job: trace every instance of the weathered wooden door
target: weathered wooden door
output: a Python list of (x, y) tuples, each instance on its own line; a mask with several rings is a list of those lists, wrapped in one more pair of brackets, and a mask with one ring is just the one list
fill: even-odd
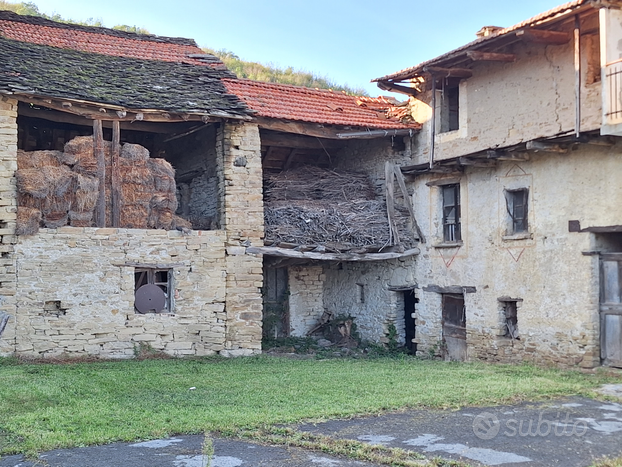
[(267, 339), (273, 339), (289, 336), (288, 277), (288, 272), (287, 268), (278, 268), (264, 267), (263, 309), (263, 337)]
[(467, 356), (466, 333), (466, 316), (464, 302), (464, 297), (461, 295), (447, 294), (443, 294), (442, 303), (442, 319), (443, 355), (446, 360), (461, 361), (465, 361)]
[(404, 292), (404, 312), (405, 334), (405, 345), (410, 354), (415, 354), (417, 350), (417, 344), (412, 340), (415, 338), (416, 330), (416, 324), (414, 316), (416, 304), (418, 300), (415, 295), (414, 290), (408, 290)]
[(601, 357), (603, 365), (607, 365), (622, 368), (622, 253), (606, 253), (601, 255), (601, 298), (600, 302), (601, 328)]

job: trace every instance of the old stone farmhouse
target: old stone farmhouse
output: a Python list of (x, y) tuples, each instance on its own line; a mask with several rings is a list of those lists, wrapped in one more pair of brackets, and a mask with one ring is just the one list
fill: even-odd
[[(408, 196), (396, 189), (393, 235), (389, 235), (388, 220), (379, 232), (377, 211), (370, 228), (360, 228), (361, 243), (292, 244), (276, 234), (264, 239), (263, 178), (298, 169), (350, 179), (352, 169), (368, 171), (364, 182), (371, 188), (357, 206), (384, 206), (384, 160), (410, 160), (410, 137), (421, 127), (409, 117), (409, 108), (388, 99), (357, 98), (341, 94), (236, 79), (217, 58), (204, 53), (192, 40), (139, 35), (100, 28), (75, 26), (0, 11), (0, 101), (1, 213), (0, 354), (39, 357), (92, 355), (129, 358), (143, 345), (174, 355), (247, 355), (261, 351), (264, 274), (272, 284), (266, 295), (285, 285), (290, 291), (287, 329), (275, 325), (276, 333), (303, 335), (317, 323), (327, 306), (349, 305), (341, 311), (361, 318), (361, 332), (368, 338), (381, 339), (388, 324), (403, 321), (403, 307), (386, 284), (414, 289), (413, 268), (417, 240), (407, 208)], [(360, 298), (351, 303), (341, 292), (350, 289)], [(344, 199), (352, 199), (342, 186)], [(277, 232), (279, 220), (270, 227)]]
[(576, 0), (509, 28), (484, 27), (475, 41), (419, 65), (376, 79), (380, 88), (410, 95), (414, 118), (424, 126), (412, 139), (412, 162), (401, 167), (412, 189), (416, 216), (427, 239), (415, 264), (417, 295), (415, 343), (419, 352), (442, 352), (452, 358), (497, 361), (523, 361), (592, 367), (602, 364), (622, 367), (622, 144), (622, 96), (622, 1)]

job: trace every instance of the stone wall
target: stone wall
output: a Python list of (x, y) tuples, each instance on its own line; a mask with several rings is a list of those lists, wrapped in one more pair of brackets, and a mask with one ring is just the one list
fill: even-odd
[(16, 182), (13, 174), (17, 168), (17, 101), (0, 95), (0, 314), (9, 313), (9, 320), (6, 328), (0, 337), (0, 355), (5, 355), (13, 353), (16, 340), (16, 286), (14, 245), (17, 239), (14, 235), (16, 222), (16, 209), (17, 203)]
[(217, 148), (222, 151), (221, 186), (223, 209), (223, 226), (227, 233), (226, 250), (227, 287), (226, 300), (227, 326), (226, 355), (245, 355), (261, 352), (262, 326), (262, 303), (261, 288), (263, 284), (263, 267), (262, 256), (246, 255), (246, 246), (263, 246), (263, 216), (262, 173), (259, 131), (257, 125), (239, 122), (225, 124), (218, 133)]
[(404, 343), (405, 316), (403, 293), (390, 291), (388, 286), (395, 286), (414, 285), (415, 265), (415, 260), (411, 257), (402, 259), (377, 262), (355, 263), (342, 263), (338, 265), (330, 265), (325, 268), (326, 281), (324, 297), (324, 307), (337, 315), (348, 315), (354, 317), (357, 331), (362, 339), (374, 342), (385, 342), (389, 324), (394, 324), (398, 333), (398, 342)]
[[(20, 237), (15, 248), (17, 271), (16, 353), (23, 356), (40, 357), (89, 354), (109, 358), (131, 358), (142, 344), (171, 355), (210, 355), (224, 350), (226, 318), (225, 307), (226, 284), (225, 231), (194, 231), (187, 236), (178, 231), (64, 227), (57, 229), (42, 229), (37, 235)], [(134, 310), (135, 266), (172, 268), (172, 313), (138, 313)]]
[[(595, 248), (593, 234), (569, 232), (568, 220), (579, 220), (582, 227), (620, 225), (622, 218), (617, 205), (622, 196), (622, 146), (618, 144), (612, 147), (582, 145), (567, 154), (529, 153), (530, 160), (523, 162), (500, 162), (496, 168), (467, 170), (460, 178), (462, 243), (451, 248), (443, 243), (440, 187), (425, 183), (440, 183), (443, 177), (455, 178), (455, 175), (429, 175), (417, 177), (415, 184), (416, 213), (429, 242), (422, 244), (417, 261), (417, 281), (421, 289), (417, 311), (417, 340), (422, 355), (437, 348), (441, 337), (441, 295), (430, 290), (430, 286), (448, 287), (456, 285), (476, 288), (475, 293), (465, 293), (468, 358), (495, 361), (526, 361), (548, 364), (591, 367), (599, 364), (599, 277), (597, 256), (586, 256), (581, 253)], [(523, 235), (507, 235), (508, 215), (503, 191), (520, 187), (529, 189), (528, 231)], [(505, 337), (500, 298), (521, 299), (518, 315), (519, 341)]]
[(290, 324), (290, 335), (300, 337), (305, 336), (307, 332), (315, 327), (324, 311), (323, 300), (324, 289), (326, 282), (326, 277), (320, 264), (313, 266), (295, 266), (288, 268)]

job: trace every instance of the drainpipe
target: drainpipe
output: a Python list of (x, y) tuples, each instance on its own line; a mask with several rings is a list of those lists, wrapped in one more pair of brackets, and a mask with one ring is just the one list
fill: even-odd
[(581, 119), (581, 64), (580, 41), (580, 24), (579, 15), (575, 15), (574, 20), (574, 56), (575, 78), (575, 135), (578, 139), (580, 135)]

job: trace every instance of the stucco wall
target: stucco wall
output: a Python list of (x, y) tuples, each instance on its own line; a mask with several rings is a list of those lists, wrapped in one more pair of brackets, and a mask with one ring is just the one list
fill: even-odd
[[(417, 309), (417, 341), (422, 354), (437, 345), (440, 339), (441, 295), (424, 289), (429, 285), (448, 286), (476, 286), (476, 293), (465, 293), (468, 358), (501, 361), (530, 361), (555, 364), (593, 366), (599, 362), (598, 279), (598, 259), (594, 256), (585, 256), (581, 253), (591, 249), (593, 240), (588, 233), (569, 233), (568, 220), (579, 220), (582, 227), (616, 225), (622, 224), (622, 217), (618, 205), (622, 195), (622, 148), (619, 144), (611, 148), (583, 145), (565, 155), (532, 153), (530, 161), (517, 163), (503, 162), (495, 169), (469, 169), (460, 177), (463, 245), (455, 248), (440, 248), (433, 246), (442, 242), (440, 187), (426, 186), (426, 182), (440, 179), (439, 175), (420, 176), (415, 183), (416, 212), (429, 241), (421, 249), (417, 262), (417, 281), (423, 289)], [(507, 237), (507, 214), (503, 189), (529, 188), (529, 235), (522, 239)], [(500, 336), (503, 330), (499, 297), (522, 298), (518, 314), (519, 341)]]
[[(484, 150), (513, 145), (542, 137), (555, 135), (575, 130), (575, 77), (573, 45), (571, 41), (564, 45), (547, 45), (516, 42), (508, 52), (516, 54), (516, 62), (476, 62), (472, 68), (473, 76), (461, 81), (459, 88), (459, 104), (460, 126), (458, 130), (441, 133), (437, 124), (435, 160), (452, 158)], [(582, 36), (581, 131), (599, 129), (601, 120), (601, 82), (588, 84), (588, 73), (592, 73), (592, 68), (588, 67), (588, 60), (598, 59), (598, 50), (591, 44), (598, 43), (598, 36), (594, 33)], [(425, 125), (416, 136), (413, 145), (413, 164), (426, 163), (429, 159), (431, 104), (431, 90), (411, 99), (414, 117)], [(596, 14), (583, 27), (597, 28)], [(441, 105), (440, 90), (436, 108)]]

